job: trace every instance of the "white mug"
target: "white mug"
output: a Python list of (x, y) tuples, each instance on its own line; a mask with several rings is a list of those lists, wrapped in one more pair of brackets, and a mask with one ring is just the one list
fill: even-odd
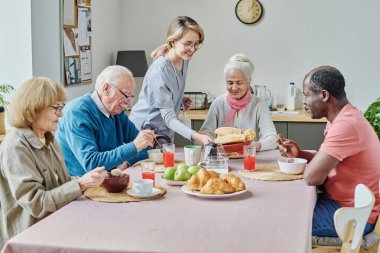
[(199, 163), (201, 154), (201, 146), (193, 145), (188, 145), (184, 147), (185, 161), (186, 164), (190, 166), (196, 165)]
[(153, 189), (153, 180), (149, 179), (139, 179), (141, 180), (136, 180), (133, 184), (133, 191), (137, 194), (142, 194), (140, 195), (147, 194), (151, 194)]

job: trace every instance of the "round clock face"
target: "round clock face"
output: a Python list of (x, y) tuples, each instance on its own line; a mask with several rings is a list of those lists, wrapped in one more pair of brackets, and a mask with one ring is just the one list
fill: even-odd
[(247, 24), (251, 24), (257, 22), (261, 17), (263, 13), (263, 8), (261, 4), (258, 0), (240, 0), (236, 5), (235, 12), (238, 19), (243, 23)]

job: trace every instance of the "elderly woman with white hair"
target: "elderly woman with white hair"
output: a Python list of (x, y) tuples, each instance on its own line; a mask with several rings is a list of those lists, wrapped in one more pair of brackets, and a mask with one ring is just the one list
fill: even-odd
[(227, 94), (217, 97), (212, 103), (205, 121), (199, 132), (206, 132), (213, 137), (215, 129), (222, 127), (234, 127), (244, 129), (254, 129), (256, 132), (255, 140), (251, 143), (256, 146), (256, 151), (261, 151), (274, 149), (278, 146), (275, 142), (276, 134), (276, 130), (271, 118), (270, 112), (267, 103), (250, 93), (250, 85), (253, 69), (253, 65), (249, 59), (244, 54), (237, 54), (232, 56), (226, 65), (224, 71), (227, 87)]

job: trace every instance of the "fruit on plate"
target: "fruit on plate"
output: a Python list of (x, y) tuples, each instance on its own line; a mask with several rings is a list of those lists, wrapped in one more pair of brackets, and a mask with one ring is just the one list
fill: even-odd
[(178, 165), (177, 168), (178, 169), (186, 169), (186, 171), (189, 167), (187, 164), (183, 163), (182, 163)]
[(163, 173), (163, 178), (169, 180), (174, 180), (174, 176), (177, 170), (175, 167), (168, 167), (167, 169), (166, 167), (164, 174)]
[(188, 168), (188, 172), (192, 175), (196, 174), (199, 170), (201, 168), (197, 166), (191, 166)]
[(174, 180), (177, 181), (184, 181), (188, 180), (192, 176), (188, 171), (186, 167), (178, 167), (174, 175)]

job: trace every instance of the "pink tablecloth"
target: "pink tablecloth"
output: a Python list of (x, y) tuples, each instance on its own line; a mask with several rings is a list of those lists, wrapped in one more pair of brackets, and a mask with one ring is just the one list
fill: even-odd
[[(83, 197), (71, 203), (10, 240), (4, 248), (4, 253), (82, 252), (208, 252), (260, 252), (303, 253), (311, 251), (311, 220), (316, 199), (315, 188), (307, 186), (302, 180), (277, 182), (259, 181), (244, 179), (249, 192), (231, 199), (202, 199), (187, 195), (177, 186), (168, 186), (157, 176), (157, 183), (166, 187), (167, 193), (162, 199), (151, 201), (128, 203), (105, 203), (88, 200)], [(277, 158), (279, 151), (258, 152), (257, 159), (257, 164), (274, 164)], [(231, 167), (235, 168), (234, 173), (242, 166), (242, 160), (230, 160)], [(132, 175), (132, 180), (140, 176), (138, 171), (132, 168), (127, 171)]]

